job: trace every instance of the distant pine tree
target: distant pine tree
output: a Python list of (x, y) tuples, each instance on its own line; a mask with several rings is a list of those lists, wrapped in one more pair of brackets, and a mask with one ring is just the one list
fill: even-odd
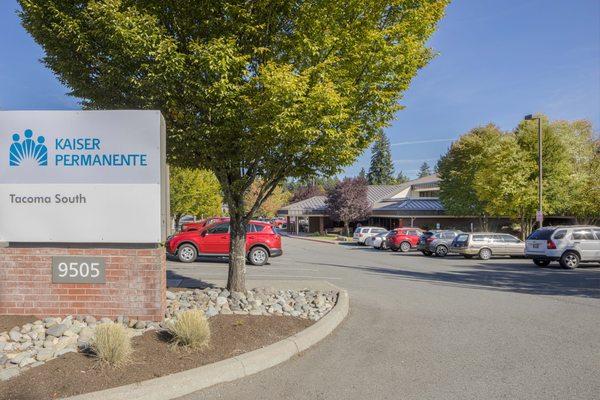
[(432, 175), (431, 168), (427, 162), (423, 162), (419, 169), (418, 178), (422, 178), (426, 176)]
[(366, 172), (364, 168), (365, 167), (361, 168), (360, 173), (359, 171), (358, 177), (362, 178), (363, 179), (367, 179)]
[(399, 171), (399, 172), (396, 178), (396, 184), (401, 184), (406, 182), (410, 180), (402, 171)]
[(369, 184), (373, 185), (392, 184), (394, 183), (394, 168), (391, 156), (390, 142), (386, 135), (382, 132), (373, 144), (370, 167), (367, 177)]

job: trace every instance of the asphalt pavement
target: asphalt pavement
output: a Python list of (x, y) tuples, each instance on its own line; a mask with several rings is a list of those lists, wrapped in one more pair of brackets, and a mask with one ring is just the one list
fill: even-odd
[[(496, 258), (487, 261), (467, 260), (454, 256), (443, 258), (425, 257), (416, 252), (404, 253), (383, 252), (364, 247), (326, 244), (284, 237), (284, 256), (273, 259), (264, 267), (248, 267), (249, 286), (275, 285), (323, 286), (327, 282), (347, 289), (350, 297), (350, 314), (334, 333), (314, 347), (285, 363), (247, 378), (209, 388), (181, 398), (187, 400), (214, 399), (316, 399), (445, 399), (600, 399), (600, 265), (591, 264), (574, 271), (536, 267), (530, 261)], [(191, 264), (168, 262), (168, 277), (170, 285), (199, 286), (224, 284), (227, 274), (227, 260), (204, 260)]]

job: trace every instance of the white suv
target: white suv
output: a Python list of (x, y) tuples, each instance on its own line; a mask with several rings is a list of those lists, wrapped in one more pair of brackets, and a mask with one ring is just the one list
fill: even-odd
[(362, 227), (357, 227), (354, 232), (353, 237), (353, 241), (356, 241), (360, 245), (365, 245), (365, 241), (367, 238), (375, 236), (381, 233), (387, 232), (386, 228), (374, 227), (364, 226)]
[(572, 269), (576, 269), (581, 261), (596, 262), (600, 262), (600, 227), (594, 226), (561, 226), (557, 227), (545, 227), (534, 232), (526, 239), (525, 257), (532, 258), (534, 263), (539, 266), (546, 266), (552, 261), (558, 261), (563, 268)]

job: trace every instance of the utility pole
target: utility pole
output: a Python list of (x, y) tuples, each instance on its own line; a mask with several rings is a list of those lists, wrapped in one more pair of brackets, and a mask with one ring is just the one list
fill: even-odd
[(540, 229), (543, 225), (543, 204), (542, 200), (543, 190), (542, 184), (543, 178), (542, 150), (542, 136), (541, 117), (534, 117), (530, 114), (525, 116), (524, 120), (537, 120), (538, 124), (538, 168), (539, 172), (538, 179), (538, 210), (536, 218), (539, 223)]

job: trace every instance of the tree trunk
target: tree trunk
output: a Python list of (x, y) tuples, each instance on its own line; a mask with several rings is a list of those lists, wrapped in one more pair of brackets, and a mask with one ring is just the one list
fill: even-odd
[(227, 288), (230, 292), (244, 292), (246, 288), (246, 222), (243, 217), (244, 209), (243, 198), (238, 202), (233, 201), (229, 204), (230, 214), (230, 239), (229, 266)]
[(346, 237), (349, 237), (350, 235), (349, 227), (349, 223), (348, 221), (344, 221), (344, 228)]

